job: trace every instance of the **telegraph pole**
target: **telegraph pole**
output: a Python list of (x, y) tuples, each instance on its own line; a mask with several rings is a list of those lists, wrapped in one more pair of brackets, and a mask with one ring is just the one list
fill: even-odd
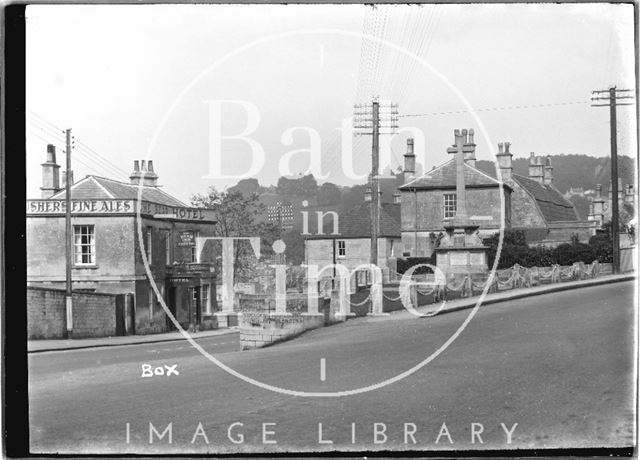
[[(377, 265), (380, 208), (379, 185), (379, 138), (380, 134), (393, 134), (398, 127), (398, 105), (391, 103), (380, 103), (375, 96), (370, 104), (358, 104), (354, 106), (354, 127), (356, 130), (356, 134), (365, 135), (372, 135), (372, 158), (371, 181), (372, 196), (370, 216), (371, 225), (370, 264)], [(380, 114), (381, 108), (384, 113)]]
[(372, 123), (373, 127), (372, 140), (372, 169), (371, 173), (372, 189), (371, 215), (370, 229), (371, 227), (370, 261), (372, 264), (377, 265), (379, 223), (379, 170), (379, 102), (374, 100), (372, 103)]
[(73, 333), (73, 313), (72, 290), (72, 240), (71, 217), (71, 198), (70, 193), (71, 183), (71, 129), (66, 129), (66, 177), (65, 184), (66, 194), (65, 198), (66, 202), (65, 218), (66, 266), (66, 294), (65, 298), (66, 302), (66, 338), (71, 340)]
[[(620, 269), (619, 234), (619, 201), (618, 180), (617, 157), (617, 120), (616, 107), (620, 105), (632, 105), (634, 102), (625, 102), (625, 99), (635, 99), (635, 97), (629, 93), (634, 90), (626, 89), (618, 89), (614, 86), (606, 90), (601, 90), (593, 91), (591, 96), (592, 106), (596, 107), (607, 106), (610, 108), (610, 134), (611, 156), (611, 226), (613, 253), (613, 274), (619, 273)], [(622, 99), (622, 103), (617, 101)]]

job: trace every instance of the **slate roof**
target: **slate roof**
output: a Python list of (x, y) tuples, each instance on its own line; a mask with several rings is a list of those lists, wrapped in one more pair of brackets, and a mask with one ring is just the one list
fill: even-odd
[[(456, 184), (456, 162), (454, 158), (440, 166), (405, 184), (399, 187), (399, 190), (426, 189), (446, 189), (455, 188)], [(465, 163), (464, 171), (466, 188), (495, 187), (499, 186), (498, 180)]]
[[(536, 181), (524, 176), (513, 174), (513, 180), (516, 182), (535, 199), (544, 219), (548, 222), (567, 221), (575, 221), (579, 220), (573, 204), (563, 197), (561, 193), (552, 186), (540, 184)], [(512, 206), (517, 206), (517, 203), (512, 203)]]
[[(333, 229), (333, 221), (325, 221), (323, 228), (324, 235), (312, 235), (307, 238), (312, 239), (339, 238), (371, 238), (370, 211), (371, 202), (364, 202), (339, 215), (339, 235), (332, 235)], [(400, 204), (390, 203), (381, 203), (380, 218), (379, 237), (389, 237), (400, 238), (401, 234), (400, 215)]]
[[(136, 185), (105, 178), (99, 176), (89, 175), (71, 186), (71, 199), (110, 199), (137, 200), (140, 187)], [(187, 205), (176, 198), (168, 194), (157, 187), (142, 186), (142, 201), (154, 203), (167, 206), (180, 207), (188, 207)], [(65, 197), (65, 191), (63, 190), (50, 197), (50, 199), (59, 199)]]

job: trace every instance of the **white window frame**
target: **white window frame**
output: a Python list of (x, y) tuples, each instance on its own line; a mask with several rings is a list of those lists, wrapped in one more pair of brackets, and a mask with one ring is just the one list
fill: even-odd
[[(95, 233), (95, 225), (88, 224), (90, 225), (74, 225), (73, 231), (74, 237), (73, 243), (74, 245), (74, 265), (79, 266), (96, 266)], [(89, 241), (82, 241), (83, 236), (87, 237)], [(89, 252), (83, 252), (83, 248), (88, 248)], [(88, 256), (88, 261), (83, 260), (84, 256)], [(85, 232), (81, 231), (84, 229), (88, 230)]]
[(147, 260), (150, 266), (152, 263), (152, 249), (153, 239), (152, 226), (151, 228), (150, 226), (146, 228), (145, 238), (146, 242), (145, 247), (146, 252)]
[(457, 193), (445, 193), (443, 196), (443, 214), (445, 219), (455, 217), (457, 210)]
[(210, 284), (206, 283), (201, 285), (200, 293), (201, 301), (201, 306), (205, 314), (212, 314), (211, 310), (210, 293), (211, 293)]
[(346, 256), (346, 240), (337, 240), (337, 257), (340, 258), (345, 258)]
[(199, 231), (195, 231), (193, 232), (194, 236), (194, 246), (191, 246), (191, 263), (199, 263), (199, 254), (197, 254), (197, 244), (195, 244), (195, 242), (199, 236)]

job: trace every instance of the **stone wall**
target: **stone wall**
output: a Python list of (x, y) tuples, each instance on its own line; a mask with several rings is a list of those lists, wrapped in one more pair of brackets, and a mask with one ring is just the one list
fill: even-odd
[[(58, 339), (63, 338), (66, 328), (66, 312), (65, 291), (61, 290), (39, 287), (27, 287), (27, 317), (28, 339)], [(114, 336), (116, 329), (116, 296), (111, 294), (73, 292), (73, 338)]]
[(244, 350), (264, 347), (279, 342), (287, 340), (299, 335), (308, 330), (325, 326), (325, 318), (324, 314), (314, 315), (294, 314), (288, 315), (278, 315), (260, 312), (244, 312), (241, 317), (240, 324), (240, 335), (241, 349)]

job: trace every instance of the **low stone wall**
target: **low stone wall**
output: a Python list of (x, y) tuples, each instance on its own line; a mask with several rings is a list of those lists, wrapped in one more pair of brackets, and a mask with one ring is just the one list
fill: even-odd
[(290, 339), (308, 330), (318, 328), (325, 325), (325, 318), (324, 314), (312, 315), (299, 314), (283, 315), (279, 315), (260, 312), (244, 312), (241, 317), (240, 324), (240, 335), (241, 349), (244, 350), (264, 347), (279, 342)]
[[(66, 331), (66, 313), (65, 290), (28, 286), (27, 291), (27, 317), (28, 339), (58, 339), (63, 338)], [(73, 338), (114, 336), (116, 332), (116, 294), (73, 292)]]

